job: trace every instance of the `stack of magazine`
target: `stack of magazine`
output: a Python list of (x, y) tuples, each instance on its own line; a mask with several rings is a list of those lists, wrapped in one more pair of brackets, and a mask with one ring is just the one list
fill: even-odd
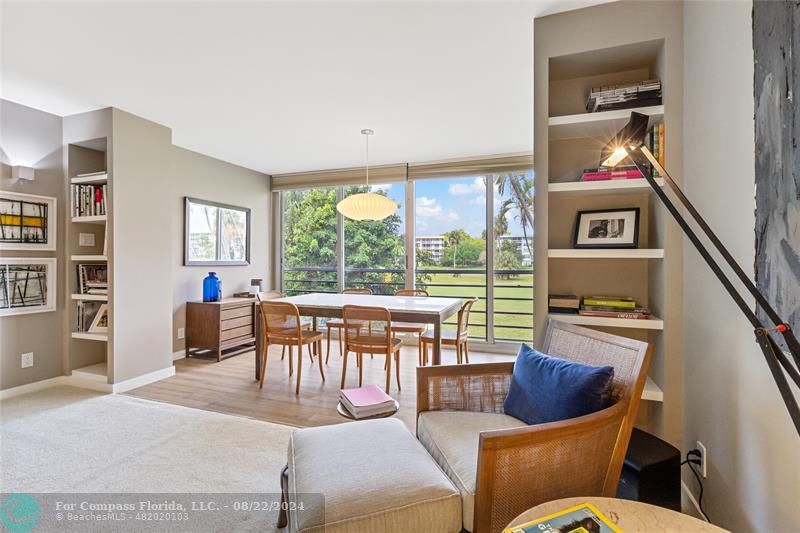
[(80, 294), (108, 295), (108, 278), (107, 273), (108, 269), (106, 264), (78, 264), (78, 281)]
[(367, 385), (359, 388), (341, 389), (339, 398), (342, 405), (355, 419), (374, 417), (397, 411), (397, 406), (396, 401), (375, 385)]
[(661, 80), (645, 80), (633, 83), (611, 86), (593, 87), (589, 94), (586, 105), (587, 112), (596, 112), (658, 105), (662, 104)]

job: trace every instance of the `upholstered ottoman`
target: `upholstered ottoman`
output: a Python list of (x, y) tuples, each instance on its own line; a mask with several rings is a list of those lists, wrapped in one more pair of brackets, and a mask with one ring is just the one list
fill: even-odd
[[(288, 510), (290, 532), (321, 532), (332, 533), (378, 531), (383, 533), (404, 532), (454, 533), (461, 530), (461, 498), (459, 492), (423, 447), (398, 419), (380, 419), (296, 430), (290, 438), (285, 496)], [(316, 492), (324, 495), (324, 506), (318, 498), (303, 498)]]

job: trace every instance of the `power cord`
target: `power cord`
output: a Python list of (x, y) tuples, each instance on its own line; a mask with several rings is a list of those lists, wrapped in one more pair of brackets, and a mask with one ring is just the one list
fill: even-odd
[(704, 490), (701, 477), (694, 467), (694, 465), (700, 466), (701, 464), (702, 453), (696, 449), (692, 449), (687, 452), (685, 460), (680, 465), (688, 465), (697, 481), (699, 486), (698, 507), (701, 513), (708, 522), (711, 523), (711, 521), (703, 507), (703, 496)]

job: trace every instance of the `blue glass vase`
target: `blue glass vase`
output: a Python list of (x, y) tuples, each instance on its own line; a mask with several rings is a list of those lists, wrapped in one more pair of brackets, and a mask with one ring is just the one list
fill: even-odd
[(221, 285), (221, 280), (217, 277), (215, 272), (209, 272), (208, 276), (203, 279), (203, 302), (213, 302), (220, 301), (222, 292)]

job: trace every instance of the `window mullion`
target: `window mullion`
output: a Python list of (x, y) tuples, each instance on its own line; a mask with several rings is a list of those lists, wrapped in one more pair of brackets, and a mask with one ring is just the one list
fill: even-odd
[[(337, 232), (336, 249), (337, 247), (336, 259), (337, 263), (336, 265), (337, 273), (336, 277), (337, 281), (337, 292), (342, 292), (345, 287), (345, 248), (344, 225), (344, 218), (342, 214), (337, 211), (337, 222), (336, 226)], [(336, 188), (337, 204), (344, 199), (344, 188), (340, 186)]]
[(415, 192), (414, 181), (407, 181), (405, 189), (405, 226), (406, 268), (405, 288), (410, 289), (414, 289), (416, 285), (416, 249), (415, 242), (416, 232), (415, 209)]
[(486, 275), (486, 313), (485, 317), (486, 329), (486, 341), (490, 344), (494, 344), (494, 275), (495, 267), (494, 260), (495, 252), (494, 215), (494, 180), (492, 175), (487, 175), (486, 180), (486, 265), (487, 270)]

